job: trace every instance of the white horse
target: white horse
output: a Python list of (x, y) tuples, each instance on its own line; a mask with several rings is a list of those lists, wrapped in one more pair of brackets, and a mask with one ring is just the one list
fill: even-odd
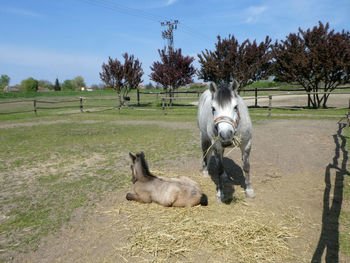
[(224, 202), (223, 184), (227, 179), (227, 175), (224, 169), (223, 162), (223, 156), (225, 148), (232, 145), (234, 141), (234, 136), (237, 136), (241, 141), (239, 146), (241, 150), (243, 163), (243, 170), (245, 174), (245, 189), (246, 197), (251, 198), (255, 197), (253, 188), (251, 187), (250, 174), (250, 167), (249, 158), (252, 142), (252, 138), (253, 130), (247, 106), (241, 97), (236, 93), (239, 85), (236, 80), (230, 85), (219, 85), (218, 87), (211, 82), (210, 88), (203, 93), (199, 100), (197, 121), (200, 131), (200, 135), (203, 154), (203, 174), (208, 176), (208, 171), (207, 164), (213, 152), (217, 163), (219, 178), (216, 197), (218, 202)]

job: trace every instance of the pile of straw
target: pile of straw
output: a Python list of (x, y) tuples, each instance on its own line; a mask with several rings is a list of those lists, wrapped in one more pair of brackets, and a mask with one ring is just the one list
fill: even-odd
[[(280, 223), (273, 222), (272, 215), (251, 212), (243, 202), (234, 203), (230, 205), (218, 204), (213, 200), (209, 200), (209, 207), (203, 207), (199, 206), (190, 208), (168, 208), (153, 204), (141, 204), (133, 202), (125, 202), (116, 207), (115, 212), (118, 227), (127, 229), (131, 232), (126, 245), (117, 252), (126, 259), (132, 257), (131, 261), (160, 262), (242, 262), (246, 263), (265, 262), (284, 262), (292, 257), (286, 240), (293, 236), (293, 231)], [(215, 189), (210, 192), (206, 189), (202, 189), (210, 196), (215, 197)]]

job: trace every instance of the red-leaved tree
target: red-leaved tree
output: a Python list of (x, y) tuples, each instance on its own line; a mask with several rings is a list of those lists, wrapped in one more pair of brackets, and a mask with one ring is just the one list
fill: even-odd
[(123, 96), (125, 97), (131, 89), (136, 89), (142, 81), (141, 79), (143, 74), (142, 65), (138, 59), (135, 60), (133, 55), (128, 56), (128, 52), (123, 55), (124, 59), (124, 66), (123, 64), (124, 70), (124, 76), (125, 86)]
[(311, 104), (313, 108), (326, 107), (328, 98), (331, 92), (337, 88), (339, 84), (349, 81), (350, 75), (350, 33), (345, 31), (337, 32), (333, 30), (329, 30), (329, 24), (324, 25), (319, 21), (319, 25), (305, 31), (299, 28), (299, 32), (289, 34), (286, 39), (275, 43), (273, 49), (273, 53), (275, 61), (274, 66), (274, 74), (281, 80), (289, 82), (296, 82), (304, 87), (308, 95), (308, 104)]
[(162, 49), (163, 50), (158, 50), (160, 57), (161, 61), (155, 61), (151, 67), (152, 72), (150, 75), (150, 79), (162, 85), (165, 90), (170, 93), (171, 97), (173, 91), (181, 86), (192, 82), (192, 77), (196, 71), (192, 63), (194, 60), (194, 58), (189, 56), (183, 56), (181, 50), (182, 49), (171, 49), (167, 52), (166, 48)]
[[(123, 55), (124, 61), (124, 65), (117, 59), (112, 59), (110, 56), (107, 64), (103, 63), (102, 67), (102, 71), (100, 75), (101, 80), (108, 86), (116, 91), (118, 95), (119, 101), (119, 107), (124, 103), (124, 98), (128, 93), (132, 89), (136, 89), (141, 82), (141, 78), (143, 74), (142, 65), (138, 59), (135, 60), (133, 55), (128, 56), (128, 52)], [(121, 92), (123, 92), (123, 97), (122, 99)]]
[(212, 81), (216, 83), (228, 83), (236, 79), (240, 85), (239, 90), (245, 87), (250, 82), (262, 79), (270, 73), (271, 55), (271, 40), (267, 35), (266, 40), (258, 44), (255, 39), (252, 43), (247, 39), (240, 44), (236, 38), (230, 35), (227, 39), (223, 39), (218, 35), (218, 41), (215, 45), (215, 51), (204, 50), (202, 54), (198, 54), (199, 60), (201, 67), (198, 73), (199, 78), (205, 81)]

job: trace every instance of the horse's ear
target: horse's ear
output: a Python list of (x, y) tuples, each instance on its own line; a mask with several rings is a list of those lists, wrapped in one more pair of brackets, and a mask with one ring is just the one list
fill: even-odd
[(214, 94), (216, 91), (217, 87), (215, 83), (213, 82), (211, 82), (209, 86), (209, 89), (212, 94)]
[(239, 82), (238, 84), (237, 80), (234, 79), (232, 83), (231, 82), (231, 87), (229, 88), (231, 88), (234, 93), (235, 91), (235, 94), (237, 94), (239, 86)]
[(134, 163), (136, 159), (136, 155), (135, 157), (131, 152), (129, 152), (129, 156), (132, 162)]

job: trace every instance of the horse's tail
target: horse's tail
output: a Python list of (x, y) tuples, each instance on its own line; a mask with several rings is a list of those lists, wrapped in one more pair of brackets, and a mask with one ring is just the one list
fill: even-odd
[(209, 205), (208, 204), (208, 199), (206, 195), (204, 194), (202, 194), (200, 200), (200, 205), (205, 206)]

